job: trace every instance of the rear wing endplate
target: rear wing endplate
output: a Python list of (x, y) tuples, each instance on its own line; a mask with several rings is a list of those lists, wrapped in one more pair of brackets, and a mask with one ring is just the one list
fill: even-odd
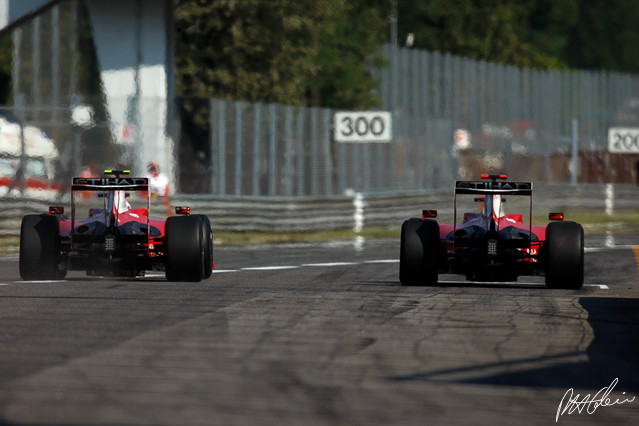
[(145, 177), (94, 177), (88, 178), (78, 177), (74, 177), (72, 181), (72, 191), (94, 191), (117, 190), (140, 191), (148, 191), (149, 179)]
[(526, 195), (531, 196), (533, 188), (532, 182), (520, 182), (498, 181), (456, 181), (455, 190), (455, 194), (488, 194), (511, 195)]

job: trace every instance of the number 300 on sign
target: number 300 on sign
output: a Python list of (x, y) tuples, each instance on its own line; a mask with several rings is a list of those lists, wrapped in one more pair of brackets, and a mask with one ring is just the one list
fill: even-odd
[(615, 127), (609, 128), (608, 135), (608, 148), (611, 153), (639, 153), (639, 128), (630, 128)]
[(391, 116), (390, 112), (378, 111), (367, 111), (365, 112), (336, 112), (334, 116), (334, 128), (335, 126), (334, 139), (338, 142), (389, 142), (392, 140), (391, 123)]

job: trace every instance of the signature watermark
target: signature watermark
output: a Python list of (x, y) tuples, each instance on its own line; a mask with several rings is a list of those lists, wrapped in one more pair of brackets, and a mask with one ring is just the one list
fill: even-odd
[(573, 388), (568, 389), (562, 398), (559, 404), (556, 415), (556, 423), (561, 415), (567, 414), (580, 413), (584, 412), (588, 414), (592, 414), (600, 407), (606, 407), (628, 403), (635, 401), (635, 396), (630, 397), (626, 392), (622, 392), (620, 398), (614, 398), (611, 394), (618, 382), (618, 378), (615, 378), (610, 385), (602, 388), (595, 395), (588, 394), (582, 397), (580, 394), (575, 394)]

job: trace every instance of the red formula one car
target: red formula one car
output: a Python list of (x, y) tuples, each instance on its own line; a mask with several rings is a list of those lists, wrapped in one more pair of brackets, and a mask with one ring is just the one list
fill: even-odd
[[(107, 170), (104, 177), (75, 177), (72, 181), (71, 204), (71, 219), (64, 216), (64, 207), (49, 206), (49, 214), (33, 214), (24, 216), (21, 227), (19, 269), (22, 280), (59, 279), (65, 277), (68, 270), (84, 270), (90, 276), (121, 276), (128, 277), (143, 276), (146, 270), (164, 270), (169, 281), (200, 281), (211, 276), (213, 267), (213, 242), (210, 221), (206, 215), (190, 215), (189, 207), (176, 207), (176, 215), (165, 219), (151, 219), (149, 213), (151, 208), (148, 177), (129, 177), (129, 172), (124, 170)], [(81, 219), (76, 216), (76, 210), (87, 207), (89, 216)]]
[[(532, 225), (532, 183), (506, 181), (507, 175), (482, 175), (483, 181), (457, 181), (455, 185), (453, 219), (453, 224), (439, 224), (435, 219), (438, 213), (434, 210), (424, 210), (421, 218), (408, 219), (402, 224), (400, 251), (400, 282), (405, 285), (437, 285), (439, 273), (464, 274), (469, 281), (514, 281), (521, 275), (545, 275), (546, 287), (576, 289), (582, 288), (584, 277), (584, 233), (581, 224), (564, 220), (564, 213), (550, 213), (549, 218), (552, 222), (546, 226)], [(529, 214), (505, 214), (504, 205), (508, 199)], [(465, 211), (458, 224), (458, 212)], [(468, 198), (466, 208), (462, 209), (463, 200)], [(471, 202), (477, 206), (473, 210)]]

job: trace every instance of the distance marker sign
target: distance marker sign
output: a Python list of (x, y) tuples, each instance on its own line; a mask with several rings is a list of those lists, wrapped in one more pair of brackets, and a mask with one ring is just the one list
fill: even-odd
[(392, 141), (392, 118), (390, 112), (380, 111), (364, 111), (360, 112), (336, 112), (334, 115), (334, 140), (338, 142), (354, 142), (358, 143), (377, 142), (382, 142), (386, 143)]
[(639, 153), (639, 128), (611, 127), (608, 131), (608, 150), (612, 153)]

